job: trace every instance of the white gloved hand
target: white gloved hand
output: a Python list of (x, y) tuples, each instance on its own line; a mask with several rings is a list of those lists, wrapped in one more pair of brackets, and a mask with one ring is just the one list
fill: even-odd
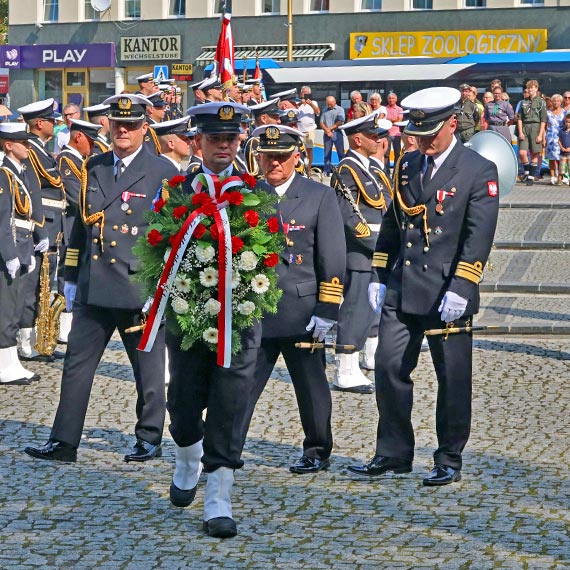
[(324, 341), (326, 333), (330, 330), (335, 323), (334, 320), (324, 318), (313, 315), (306, 329), (309, 333), (313, 329), (313, 338), (320, 342)]
[(468, 303), (468, 301), (455, 293), (448, 290), (444, 295), (438, 310), (441, 314), (441, 319), (447, 323), (452, 322), (460, 318), (464, 313)]
[(67, 313), (72, 312), (73, 303), (76, 295), (77, 287), (77, 283), (68, 282), (64, 282), (64, 294), (66, 305), (66, 309)]
[(39, 241), (36, 245), (34, 249), (34, 251), (38, 252), (43, 253), (47, 252), (49, 248), (49, 238), (43, 238), (43, 239)]
[(6, 267), (9, 274), (12, 279), (15, 279), (17, 273), (21, 266), (20, 262), (18, 258), (16, 258), (6, 261)]
[(153, 302), (153, 297), (151, 296), (149, 296), (145, 302), (142, 308), (142, 313), (146, 313), (145, 314), (149, 312)]
[(374, 282), (371, 282), (368, 287), (368, 300), (369, 304), (375, 313), (380, 314), (381, 312), (382, 306), (387, 289), (386, 285)]
[(35, 255), (32, 255), (28, 267), (28, 273), (32, 273), (35, 270), (36, 266), (36, 260)]

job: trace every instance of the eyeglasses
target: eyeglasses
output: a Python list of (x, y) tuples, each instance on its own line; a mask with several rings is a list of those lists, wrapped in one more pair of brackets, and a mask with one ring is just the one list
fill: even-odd
[(566, 99), (570, 99), (570, 96), (565, 96), (562, 98)]
[(77, 112), (73, 112), (71, 113), (65, 113), (64, 112), (63, 117), (73, 117), (74, 115), (78, 115), (81, 113)]

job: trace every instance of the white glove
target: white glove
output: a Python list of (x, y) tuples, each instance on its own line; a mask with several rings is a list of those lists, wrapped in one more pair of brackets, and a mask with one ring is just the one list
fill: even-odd
[(9, 274), (12, 279), (15, 279), (17, 273), (21, 266), (20, 262), (18, 258), (16, 258), (6, 261), (6, 267)]
[(34, 249), (34, 251), (38, 252), (43, 253), (47, 252), (49, 248), (49, 239), (47, 238), (43, 238), (43, 239), (39, 241), (36, 245)]
[(142, 308), (142, 313), (146, 313), (145, 314), (149, 312), (153, 302), (153, 297), (151, 296), (149, 296), (145, 302)]
[(460, 318), (464, 313), (469, 301), (461, 297), (454, 292), (448, 291), (444, 295), (438, 310), (441, 314), (441, 319), (447, 323), (452, 322)]
[(368, 300), (369, 304), (375, 313), (380, 314), (381, 312), (382, 306), (387, 289), (386, 285), (374, 282), (371, 282), (368, 287)]
[(36, 266), (36, 260), (35, 255), (32, 255), (28, 267), (28, 273), (32, 273), (34, 270)]
[(77, 287), (77, 283), (68, 282), (64, 282), (64, 294), (66, 305), (66, 312), (72, 312), (73, 303), (76, 295)]
[(326, 333), (331, 329), (335, 322), (334, 320), (323, 318), (313, 315), (306, 329), (309, 333), (313, 329), (313, 338), (320, 342), (324, 341)]

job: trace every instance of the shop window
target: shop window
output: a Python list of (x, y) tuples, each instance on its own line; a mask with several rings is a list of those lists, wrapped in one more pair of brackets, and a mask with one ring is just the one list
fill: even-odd
[(91, 0), (84, 0), (84, 19), (87, 20), (100, 20), (100, 18), (101, 12), (94, 9), (92, 5)]
[(129, 18), (136, 19), (140, 18), (141, 14), (141, 0), (125, 0), (125, 18)]
[(280, 0), (262, 0), (262, 14), (280, 14)]
[(412, 0), (412, 9), (425, 10), (432, 10), (433, 8), (433, 0)]
[(528, 5), (543, 6), (544, 4), (544, 0), (520, 0), (520, 4), (523, 5)]
[(58, 0), (44, 0), (44, 22), (58, 22), (59, 4)]
[(378, 11), (382, 9), (382, 0), (362, 0), (361, 5), (361, 9), (363, 10), (374, 11)]
[(213, 11), (214, 15), (222, 14), (226, 5), (226, 1), (224, 0), (213, 0)]
[(91, 69), (89, 72), (89, 93), (90, 105), (102, 103), (105, 99), (115, 94), (115, 78), (113, 69)]
[(40, 79), (39, 84), (42, 85), (41, 76), (43, 73), (43, 94), (40, 90), (39, 97), (42, 99), (53, 98), (58, 103), (59, 109), (61, 109), (63, 88), (63, 70), (46, 70), (44, 71), (40, 71)]
[(486, 0), (465, 0), (465, 6), (468, 8), (482, 8), (486, 7)]
[(186, 17), (186, 0), (169, 0), (169, 17)]
[(313, 12), (328, 12), (329, 10), (329, 0), (310, 0), (310, 11)]

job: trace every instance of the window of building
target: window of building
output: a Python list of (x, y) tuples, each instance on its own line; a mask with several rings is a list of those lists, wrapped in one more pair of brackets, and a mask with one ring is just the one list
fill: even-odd
[(44, 22), (58, 22), (59, 4), (58, 0), (44, 0)]
[(329, 10), (329, 0), (310, 0), (310, 11), (313, 12), (328, 12)]
[(280, 0), (262, 0), (262, 14), (280, 14)]
[(361, 9), (369, 11), (378, 10), (378, 11), (382, 9), (382, 0), (361, 0)]
[(520, 4), (523, 5), (544, 5), (544, 0), (520, 0)]
[(91, 0), (84, 0), (84, 19), (87, 20), (100, 20), (100, 15), (102, 13), (94, 9), (91, 3)]
[(213, 10), (215, 15), (223, 13), (226, 2), (225, 0), (213, 0)]
[(136, 19), (140, 18), (141, 14), (141, 0), (125, 0), (125, 18), (131, 18)]
[(465, 7), (470, 8), (482, 8), (486, 7), (486, 0), (465, 0)]
[(169, 16), (174, 17), (185, 17), (186, 13), (186, 0), (169, 0)]
[(429, 10), (433, 9), (433, 0), (412, 0), (412, 9), (423, 10)]

